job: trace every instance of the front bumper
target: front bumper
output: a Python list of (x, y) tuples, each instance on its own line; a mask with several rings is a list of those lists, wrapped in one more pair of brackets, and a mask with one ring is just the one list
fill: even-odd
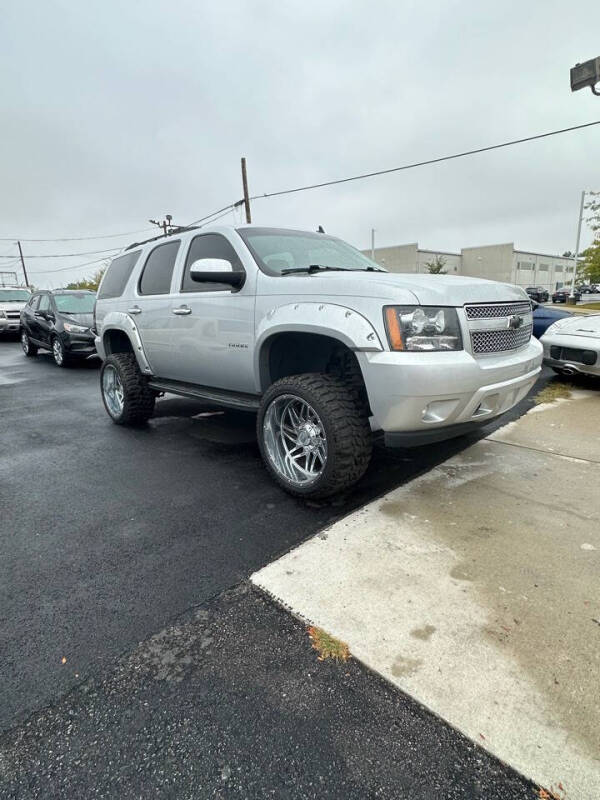
[(61, 337), (66, 352), (74, 356), (87, 357), (97, 354), (95, 344), (94, 336), (87, 334), (77, 334), (64, 332)]
[(429, 441), (438, 441), (458, 435), (492, 420), (514, 407), (530, 390), (541, 371), (542, 347), (536, 339), (531, 339), (527, 346), (511, 354), (475, 357), (466, 351), (429, 353), (401, 353), (395, 352), (357, 353), (365, 382), (372, 414), (371, 425), (373, 430), (384, 430), (387, 442), (411, 446)]
[[(544, 334), (541, 341), (543, 346), (543, 362), (553, 368), (570, 372), (596, 376), (600, 376), (600, 341), (596, 338), (582, 336), (565, 335), (557, 334)], [(553, 358), (550, 350), (556, 346), (563, 350), (593, 351), (597, 354), (596, 363), (592, 365), (585, 364), (568, 357), (568, 353), (562, 353), (560, 358)]]
[(12, 332), (18, 332), (20, 329), (20, 318), (6, 318), (0, 317), (0, 334)]

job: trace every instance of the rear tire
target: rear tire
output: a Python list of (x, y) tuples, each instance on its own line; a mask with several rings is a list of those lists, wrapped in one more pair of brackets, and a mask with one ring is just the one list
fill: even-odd
[(155, 400), (155, 395), (148, 386), (147, 378), (141, 373), (136, 359), (133, 353), (117, 353), (110, 356), (103, 362), (100, 374), (100, 382), (102, 399), (106, 410), (114, 423), (122, 425), (138, 425), (145, 422), (153, 415)]
[(21, 342), (22, 346), (25, 356), (29, 357), (33, 357), (37, 356), (38, 352), (38, 347), (32, 343), (25, 329), (21, 330)]
[(275, 481), (290, 494), (300, 497), (323, 498), (347, 489), (361, 478), (368, 467), (372, 450), (372, 438), (367, 414), (347, 382), (327, 374), (309, 373), (283, 378), (269, 387), (262, 399), (257, 420), (257, 436), (260, 450), (267, 469)]

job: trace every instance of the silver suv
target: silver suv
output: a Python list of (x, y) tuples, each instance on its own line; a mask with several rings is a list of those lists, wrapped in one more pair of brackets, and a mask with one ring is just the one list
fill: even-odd
[(417, 446), (461, 435), (507, 411), (526, 395), (541, 370), (542, 346), (533, 337), (530, 299), (520, 287), (466, 277), (389, 273), (345, 242), (321, 233), (249, 226), (221, 227), (184, 230), (171, 236), (133, 245), (112, 261), (99, 288), (96, 309), (97, 350), (102, 359), (101, 390), (105, 409), (116, 424), (138, 424), (151, 418), (156, 397), (166, 392), (201, 399), (221, 406), (257, 412), (257, 438), (267, 469), (281, 486), (294, 495), (324, 497), (344, 489), (362, 477), (370, 461), (373, 433), (382, 433), (387, 446)]
[(0, 287), (0, 335), (8, 333), (18, 333), (20, 330), (20, 314), (32, 295), (28, 289), (8, 287)]

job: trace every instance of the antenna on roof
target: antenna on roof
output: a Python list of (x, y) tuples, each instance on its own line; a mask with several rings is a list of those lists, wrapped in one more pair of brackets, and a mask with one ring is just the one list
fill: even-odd
[(171, 234), (176, 230), (181, 230), (181, 226), (177, 226), (172, 224), (172, 215), (166, 213), (165, 219), (161, 221), (150, 219), (149, 222), (154, 225), (155, 225), (163, 230), (163, 234), (165, 237)]

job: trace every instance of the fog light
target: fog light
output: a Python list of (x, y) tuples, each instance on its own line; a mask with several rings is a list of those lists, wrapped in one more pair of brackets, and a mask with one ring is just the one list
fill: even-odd
[(426, 408), (423, 410), (422, 419), (425, 422), (442, 422), (448, 419), (448, 418), (458, 406), (459, 400), (455, 399), (448, 399), (446, 400), (434, 401), (428, 404)]

